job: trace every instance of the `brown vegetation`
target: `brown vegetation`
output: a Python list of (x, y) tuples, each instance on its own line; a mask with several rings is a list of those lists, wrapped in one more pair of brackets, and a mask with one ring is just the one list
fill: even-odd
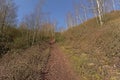
[[(0, 80), (44, 80), (43, 78), (43, 74), (46, 63), (47, 65), (49, 55), (49, 51), (48, 46), (49, 48), (48, 44), (45, 44), (45, 42), (43, 46), (43, 44), (38, 46), (33, 46), (30, 48), (24, 51), (22, 50), (11, 52), (5, 55), (0, 60)], [(40, 48), (38, 47), (40, 46)]]
[[(82, 3), (76, 4), (75, 2), (74, 7), (75, 9), (73, 13), (68, 13), (67, 17), (67, 24), (68, 30), (64, 31), (61, 26), (61, 32), (56, 32), (56, 23), (50, 21), (48, 14), (42, 11), (43, 2), (40, 1), (33, 12), (23, 18), (25, 19), (20, 23), (19, 27), (17, 27), (16, 18), (16, 6), (13, 2), (13, 0), (7, 1), (9, 0), (0, 0), (0, 80), (80, 80), (119, 80), (120, 78), (120, 21), (120, 11), (115, 11), (115, 0), (89, 0), (87, 5), (81, 4)], [(56, 43), (57, 42), (62, 45), (60, 49)], [(89, 19), (89, 15), (94, 18)], [(61, 49), (64, 51), (62, 53)], [(113, 4), (112, 5), (107, 4)], [(77, 76), (76, 75), (77, 72)]]
[[(92, 19), (76, 27), (73, 27), (66, 31), (64, 34), (66, 38), (66, 41), (63, 43), (64, 47), (63, 46), (64, 50), (68, 53), (68, 56), (70, 56), (70, 58), (76, 71), (82, 78), (82, 79), (89, 80), (118, 80), (120, 75), (120, 68), (119, 64), (120, 58), (120, 49), (119, 51), (120, 45), (120, 29), (120, 25), (118, 21), (120, 20), (119, 15), (119, 11), (115, 11), (113, 12), (112, 12), (107, 15), (107, 19), (108, 19), (104, 25), (102, 26), (97, 25), (97, 23), (95, 19)], [(115, 18), (115, 16), (119, 16)]]

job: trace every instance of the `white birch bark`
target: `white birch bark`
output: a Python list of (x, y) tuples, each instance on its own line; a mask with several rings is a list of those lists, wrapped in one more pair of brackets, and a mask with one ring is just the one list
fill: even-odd
[(100, 5), (100, 1), (98, 0), (96, 0), (97, 5), (98, 9), (98, 16), (100, 23), (100, 25), (103, 25), (102, 16), (101, 8), (102, 8)]
[(115, 0), (112, 0), (113, 10), (115, 10), (116, 9), (115, 4)]

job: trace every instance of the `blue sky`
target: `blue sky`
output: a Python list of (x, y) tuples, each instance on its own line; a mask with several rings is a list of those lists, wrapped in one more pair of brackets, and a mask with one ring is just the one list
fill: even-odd
[(22, 20), (24, 16), (30, 14), (33, 10), (34, 9), (36, 4), (37, 4), (38, 0), (33, 0), (35, 1), (31, 0), (14, 0), (16, 5), (17, 5), (18, 9), (17, 8), (17, 13), (18, 19), (17, 17), (18, 21), (18, 22), (22, 21)]
[[(44, 5), (43, 8), (44, 12), (49, 12), (51, 17), (51, 19), (52, 19), (57, 21), (57, 25), (60, 26), (66, 26), (65, 21), (65, 17), (67, 12), (71, 11), (72, 13), (73, 7), (73, 1), (75, 0), (46, 0)], [(18, 7), (18, 13), (17, 11), (18, 17), (18, 22), (22, 21), (22, 20), (25, 15), (29, 15), (35, 8), (39, 1), (40, 0), (15, 0), (15, 2)]]
[[(73, 3), (74, 1), (77, 2), (75, 1), (79, 2), (83, 1), (82, 3), (86, 4), (87, 2), (87, 0), (49, 0), (45, 0), (45, 3), (43, 7), (44, 12), (48, 12), (50, 15), (52, 20), (58, 21), (57, 22), (57, 26), (61, 27), (65, 27), (66, 26), (65, 21), (65, 17), (68, 11), (69, 12), (74, 12), (73, 5)], [(18, 14), (18, 22), (22, 21), (22, 20), (25, 15), (29, 15), (33, 10), (34, 12), (34, 10), (36, 6), (40, 0), (14, 0), (16, 4), (18, 7), (17, 16)], [(90, 17), (91, 16), (90, 13), (90, 11), (89, 13), (88, 11), (89, 15), (86, 16)], [(80, 14), (82, 18), (83, 16), (84, 18), (84, 14)]]

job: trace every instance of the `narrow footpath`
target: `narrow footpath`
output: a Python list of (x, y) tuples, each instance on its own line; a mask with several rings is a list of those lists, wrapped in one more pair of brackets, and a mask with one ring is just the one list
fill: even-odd
[(56, 44), (55, 44), (51, 46), (50, 51), (50, 55), (47, 66), (46, 65), (46, 70), (47, 74), (45, 75), (45, 79), (43, 80), (80, 80), (76, 78), (78, 77), (76, 77), (74, 72), (73, 69), (72, 69), (67, 57), (65, 55)]

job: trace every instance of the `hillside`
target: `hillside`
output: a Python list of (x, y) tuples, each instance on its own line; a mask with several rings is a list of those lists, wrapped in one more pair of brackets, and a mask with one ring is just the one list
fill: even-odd
[(81, 78), (81, 80), (119, 80), (120, 78), (120, 21), (120, 11), (114, 11), (104, 15), (105, 18), (104, 19), (105, 24), (103, 26), (99, 26), (97, 23), (96, 18), (91, 19), (87, 21), (82, 24), (75, 27), (73, 27), (64, 32), (63, 35), (64, 35), (66, 39), (62, 44), (62, 49), (66, 52), (70, 59), (72, 63), (74, 68), (77, 73)]
[(38, 46), (39, 45), (36, 45), (31, 47), (25, 50), (20, 49), (22, 50), (11, 51), (11, 52), (6, 54), (1, 58), (0, 59), (0, 80), (44, 80), (43, 77), (44, 70), (47, 63), (48, 62), (49, 52), (48, 44), (44, 43)]

